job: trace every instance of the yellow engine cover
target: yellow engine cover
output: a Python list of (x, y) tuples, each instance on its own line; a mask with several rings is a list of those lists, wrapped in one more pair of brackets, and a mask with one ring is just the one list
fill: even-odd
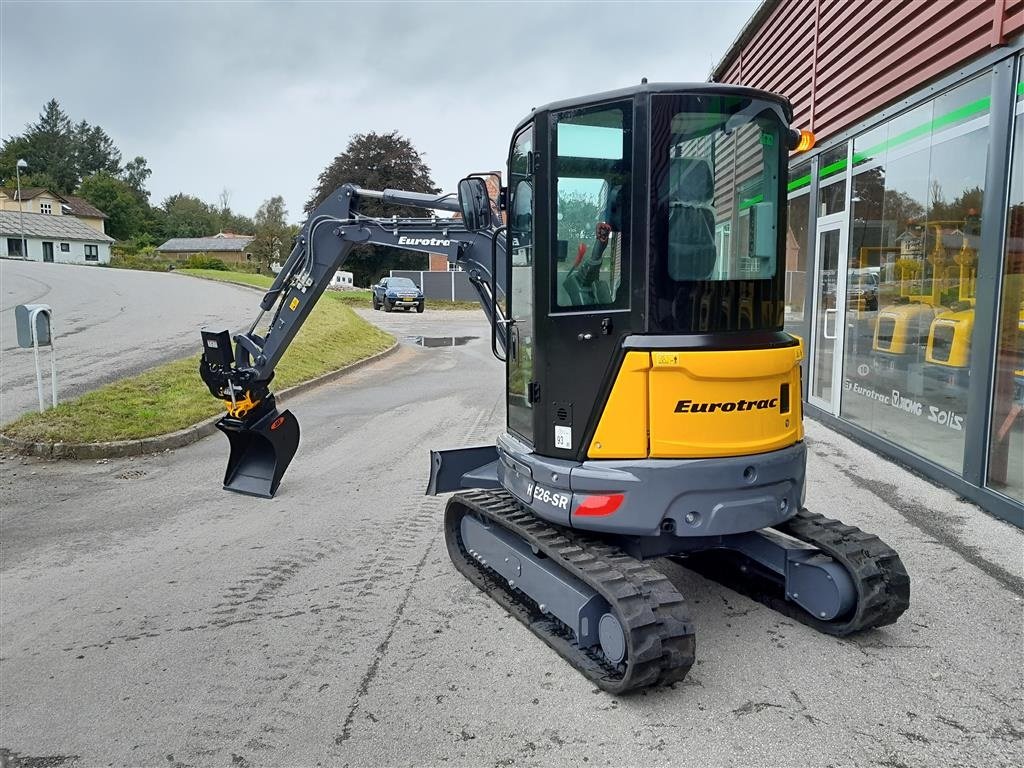
[(632, 458), (701, 458), (755, 454), (781, 449), (802, 439), (800, 377), (801, 345), (775, 349), (724, 351), (678, 351), (628, 352), (619, 372), (588, 451), (589, 459)]
[(965, 368), (969, 365), (971, 340), (975, 316), (974, 308), (957, 311), (949, 311), (939, 314), (931, 324), (926, 350), (926, 361), (932, 364), (960, 368)]

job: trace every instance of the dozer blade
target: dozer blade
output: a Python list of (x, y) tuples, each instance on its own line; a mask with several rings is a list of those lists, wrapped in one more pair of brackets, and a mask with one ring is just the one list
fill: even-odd
[(224, 489), (244, 494), (272, 499), (278, 489), (280, 482), (298, 447), (300, 432), (297, 420), (289, 410), (280, 413), (274, 408), (252, 424), (227, 416), (221, 419), (216, 425), (228, 438), (230, 445), (230, 454), (224, 480)]

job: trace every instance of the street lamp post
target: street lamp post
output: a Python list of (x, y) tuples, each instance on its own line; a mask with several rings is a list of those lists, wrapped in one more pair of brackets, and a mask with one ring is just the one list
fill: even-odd
[(23, 204), (20, 186), (20, 170), (28, 167), (27, 162), (23, 159), (18, 159), (16, 165), (17, 193), (19, 204), (19, 226), (21, 230), (21, 256), (24, 260), (28, 258), (27, 249), (27, 241), (25, 233), (23, 214)]

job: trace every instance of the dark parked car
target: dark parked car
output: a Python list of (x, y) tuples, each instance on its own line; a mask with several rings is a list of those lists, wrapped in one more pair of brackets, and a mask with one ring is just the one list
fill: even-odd
[(395, 308), (410, 309), (414, 307), (421, 314), (424, 310), (424, 294), (420, 289), (411, 279), (403, 277), (386, 277), (372, 287), (372, 295), (373, 310), (378, 310), (382, 307), (389, 313)]

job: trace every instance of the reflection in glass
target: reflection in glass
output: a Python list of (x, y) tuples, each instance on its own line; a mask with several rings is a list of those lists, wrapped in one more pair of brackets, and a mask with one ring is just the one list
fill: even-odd
[(631, 103), (604, 107), (558, 115), (556, 126), (555, 184), (557, 243), (554, 275), (555, 303), (558, 308), (624, 308), (628, 306), (629, 197), (631, 192)]
[(836, 302), (838, 265), (840, 253), (841, 235), (838, 227), (820, 232), (818, 240), (819, 276), (817, 303), (815, 314), (815, 349), (812, 391), (815, 396), (827, 401), (831, 401), (833, 389), (833, 365), (838, 317)]
[(988, 471), (988, 485), (1020, 501), (1024, 501), (1024, 166), (1024, 86), (1018, 85), (1012, 155), (1010, 192), (1005, 245), (1004, 267), (997, 335), (996, 362)]
[(786, 246), (785, 320), (787, 326), (797, 324), (803, 321), (806, 292), (806, 280), (808, 264), (809, 194), (802, 194), (789, 200), (787, 221)]
[(511, 338), (507, 350), (507, 385), (508, 425), (509, 429), (531, 443), (533, 436), (533, 410), (528, 394), (528, 385), (533, 377), (533, 356), (534, 302), (533, 292), (534, 250), (533, 179), (529, 172), (529, 155), (532, 149), (533, 128), (529, 126), (514, 140), (509, 169), (509, 187), (512, 191), (508, 233), (511, 244), (509, 255), (511, 262), (511, 283), (506, 297), (514, 323), (506, 331)]
[(784, 281), (781, 265), (779, 215), (784, 193), (782, 167), (787, 154), (781, 112), (772, 103), (738, 95), (693, 95), (652, 95), (650, 172), (651, 200), (649, 302), (649, 329), (660, 332), (711, 332), (782, 327), (784, 304), (781, 300)]
[(819, 160), (818, 176), (819, 180), (819, 216), (824, 216), (845, 210), (847, 183), (848, 149), (847, 142), (841, 144), (823, 153)]
[(854, 144), (844, 349), (842, 416), (955, 471), (962, 471), (971, 342), (982, 205), (988, 149), (990, 76), (986, 74), (855, 138)]

